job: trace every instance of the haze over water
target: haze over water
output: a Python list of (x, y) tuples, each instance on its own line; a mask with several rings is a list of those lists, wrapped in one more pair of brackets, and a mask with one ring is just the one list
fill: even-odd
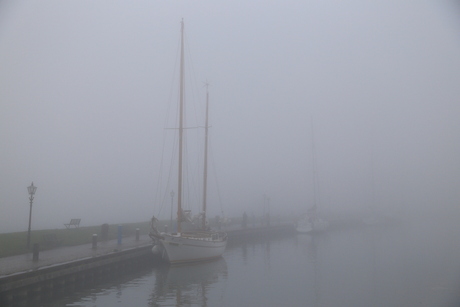
[(444, 221), (418, 220), (408, 224), (386, 229), (370, 228), (327, 233), (320, 236), (296, 235), (279, 238), (265, 239), (231, 245), (224, 254), (223, 259), (205, 264), (175, 267), (153, 267), (132, 276), (126, 276), (97, 288), (78, 293), (48, 306), (268, 306), (344, 306), (357, 307), (380, 306), (407, 306), (452, 307), (460, 305), (460, 247), (458, 239), (460, 232), (454, 223)]
[[(331, 233), (314, 239), (302, 236), (230, 247), (218, 266), (205, 265), (212, 278), (199, 274), (187, 284), (168, 285), (168, 275), (178, 272), (150, 268), (136, 278), (66, 299), (64, 303), (87, 306), (174, 304), (177, 295), (193, 306), (295, 305), (324, 306), (440, 306), (458, 301), (460, 193), (460, 35), (460, 7), (457, 0), (291, 1), (176, 1), (96, 2), (50, 0), (37, 2), (0, 1), (0, 232), (26, 231), (29, 219), (29, 202), (26, 188), (33, 181), (37, 188), (33, 205), (32, 230), (61, 228), (73, 218), (81, 218), (80, 227), (146, 221), (153, 215), (168, 221), (176, 178), (162, 179), (163, 141), (174, 125), (180, 21), (185, 20), (187, 60), (187, 85), (188, 127), (203, 126), (205, 94), (202, 83), (210, 82), (210, 175), (208, 191), (209, 216), (242, 217), (243, 211), (260, 218), (269, 205), (271, 216), (298, 216), (317, 203), (319, 214), (336, 217), (363, 217), (373, 212), (399, 219), (403, 226), (395, 229)], [(199, 192), (202, 171), (195, 159), (190, 165)], [(188, 209), (198, 214), (201, 201), (194, 199)], [(202, 148), (200, 130), (196, 128), (196, 148)], [(188, 147), (193, 154), (200, 150)]]
[[(29, 210), (26, 187), (33, 181), (36, 189), (31, 229), (60, 228), (72, 218), (81, 218), (81, 226), (145, 221), (170, 203), (169, 193), (176, 188), (159, 179), (165, 128), (177, 127), (174, 122), (164, 123), (170, 107), (176, 104), (177, 57), (181, 18), (185, 21), (187, 59), (185, 72), (195, 77), (195, 83), (188, 82), (187, 101), (195, 103), (197, 109), (189, 108), (189, 126), (203, 126), (205, 93), (202, 85), (207, 79), (210, 84), (210, 149), (218, 185), (209, 178), (209, 215), (241, 216), (244, 211), (261, 214), (264, 194), (269, 196), (272, 214), (300, 214), (313, 204), (312, 121), (314, 126), (318, 188), (321, 210), (333, 212), (362, 212), (372, 206), (385, 213), (410, 216), (418, 213), (459, 216), (460, 186), (460, 103), (460, 65), (459, 14), (457, 1), (338, 1), (196, 1), (83, 2), (50, 0), (37, 2), (0, 1), (0, 232), (27, 230)], [(168, 218), (168, 210), (163, 210), (158, 218)], [(198, 200), (191, 209), (197, 213)]]

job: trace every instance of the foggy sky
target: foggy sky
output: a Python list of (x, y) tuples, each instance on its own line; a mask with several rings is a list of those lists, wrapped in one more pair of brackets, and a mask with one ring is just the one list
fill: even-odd
[[(210, 133), (213, 169), (209, 181), (209, 216), (221, 214), (221, 205), (226, 215), (241, 215), (243, 211), (261, 214), (264, 195), (269, 197), (272, 214), (302, 213), (314, 203), (312, 143), (315, 147), (319, 210), (332, 212), (363, 211), (373, 207), (385, 213), (409, 215), (418, 212), (458, 213), (460, 197), (460, 128), (459, 113), (460, 47), (458, 9), (446, 1), (312, 1), (143, 1), (139, 2), (83, 1), (0, 2), (0, 232), (27, 230), (29, 207), (27, 188), (32, 181), (38, 188), (34, 199), (32, 229), (60, 228), (72, 218), (82, 218), (82, 225), (145, 221), (159, 212), (161, 195), (175, 189), (159, 179), (163, 141), (173, 124), (165, 119), (177, 94), (177, 58), (181, 17), (185, 22), (187, 51), (193, 62), (188, 64), (196, 80), (193, 91), (198, 105), (196, 125), (203, 125), (204, 81), (211, 83)], [(169, 209), (162, 208), (162, 217), (169, 217)]]

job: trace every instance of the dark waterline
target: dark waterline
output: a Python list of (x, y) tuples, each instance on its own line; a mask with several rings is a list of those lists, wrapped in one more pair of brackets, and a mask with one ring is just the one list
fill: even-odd
[(390, 228), (371, 228), (328, 233), (318, 236), (298, 235), (248, 242), (230, 246), (220, 260), (205, 264), (177, 267), (152, 267), (92, 289), (80, 292), (43, 306), (364, 306), (460, 306), (460, 230), (456, 223), (449, 223), (427, 219)]

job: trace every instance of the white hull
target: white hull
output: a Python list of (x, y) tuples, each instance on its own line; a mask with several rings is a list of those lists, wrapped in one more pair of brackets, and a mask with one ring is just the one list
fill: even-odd
[(313, 224), (313, 231), (316, 232), (321, 232), (326, 231), (329, 227), (329, 222), (318, 218), (312, 222)]
[(313, 228), (311, 222), (305, 220), (301, 220), (296, 227), (296, 231), (299, 233), (309, 233), (313, 231)]
[[(184, 232), (181, 222), (188, 217), (182, 207), (182, 196), (184, 196), (182, 174), (183, 157), (184, 152), (183, 147), (184, 143), (183, 139), (184, 109), (184, 24), (182, 19), (181, 26), (181, 47), (179, 101), (179, 136), (178, 151), (179, 155), (178, 166), (178, 183), (177, 190), (178, 194), (177, 211), (178, 233), (159, 233), (153, 224), (158, 220), (152, 217), (152, 225), (151, 236), (154, 242), (153, 252), (160, 255), (165, 260), (172, 264), (203, 261), (221, 257), (226, 248), (227, 240), (227, 233), (223, 233), (208, 231), (203, 230), (207, 228), (206, 223), (206, 197), (207, 175), (207, 160), (208, 120), (208, 90), (206, 94), (206, 113), (205, 138), (203, 188), (203, 209), (200, 215), (202, 222), (201, 228), (203, 231), (197, 231)], [(175, 194), (171, 192), (172, 196)]]
[(311, 221), (310, 220), (306, 218), (307, 219), (302, 219), (298, 224), (295, 230), (299, 233), (316, 233), (326, 231), (329, 227), (329, 222), (321, 219), (320, 218), (316, 218)]
[(209, 260), (221, 257), (225, 250), (227, 242), (226, 234), (213, 232), (190, 232), (192, 233), (172, 234), (168, 234), (162, 233), (162, 238), (159, 240), (161, 245), (160, 251), (163, 259), (172, 264), (196, 262)]

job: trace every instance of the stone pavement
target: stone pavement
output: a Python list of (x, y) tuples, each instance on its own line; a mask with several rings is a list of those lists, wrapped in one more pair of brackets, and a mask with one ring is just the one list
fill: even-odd
[(54, 249), (39, 252), (39, 261), (32, 261), (32, 252), (25, 254), (14, 256), (0, 258), (0, 278), (4, 277), (4, 276), (42, 268), (88, 258), (100, 256), (119, 251), (150, 245), (152, 244), (151, 238), (147, 235), (140, 235), (139, 241), (136, 241), (134, 236), (123, 238), (120, 246), (117, 240), (112, 240), (104, 242), (98, 242), (97, 249), (93, 250), (92, 247), (92, 243), (82, 245), (67, 247), (61, 247)]

